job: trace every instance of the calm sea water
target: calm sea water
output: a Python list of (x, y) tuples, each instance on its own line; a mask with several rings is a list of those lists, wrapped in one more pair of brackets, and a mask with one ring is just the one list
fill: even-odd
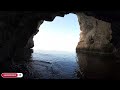
[(72, 53), (67, 52), (53, 51), (46, 51), (41, 50), (37, 51), (32, 51), (34, 52), (29, 51), (25, 51), (24, 55), (23, 52), (16, 56), (16, 58), (12, 61), (8, 61), (4, 63), (1, 64), (1, 73), (4, 72), (16, 72), (23, 73), (24, 75), (23, 79), (78, 79), (77, 74), (78, 70), (79, 72), (79, 67), (76, 61), (76, 56), (75, 52), (70, 52)]
[(94, 54), (82, 53), (70, 52), (72, 53), (67, 52), (49, 51), (45, 51), (39, 50), (41, 51), (25, 51), (25, 52), (20, 54), (12, 61), (7, 61), (3, 63), (0, 63), (0, 72), (16, 72), (23, 73), (24, 76), (23, 79), (105, 79), (120, 80), (120, 59), (118, 59), (111, 55), (100, 55)]
[(38, 72), (41, 74), (42, 78), (46, 78), (50, 79), (48, 78), (55, 79), (75, 79), (79, 78), (77, 76), (77, 72), (79, 69), (79, 67), (76, 61), (76, 56), (75, 52), (70, 53), (68, 52), (48, 51), (36, 51), (36, 52), (32, 54), (32, 57), (34, 61), (34, 63), (38, 64), (36, 65), (34, 64), (33, 66), (37, 71)]

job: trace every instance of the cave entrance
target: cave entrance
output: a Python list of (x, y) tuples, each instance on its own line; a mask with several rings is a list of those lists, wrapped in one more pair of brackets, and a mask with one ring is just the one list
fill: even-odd
[(44, 21), (42, 25), (39, 28), (39, 32), (35, 35), (33, 39), (34, 41), (34, 46), (33, 48), (34, 52), (40, 50), (58, 51), (63, 51), (72, 52), (76, 50), (76, 47), (78, 43), (80, 35), (80, 28), (77, 16), (76, 14), (71, 13), (69, 14), (68, 14), (63, 17), (56, 16), (56, 17), (52, 22)]
[(74, 79), (79, 77), (77, 75), (79, 71), (79, 67), (76, 61), (77, 61), (76, 52), (76, 47), (78, 43), (79, 39), (80, 29), (78, 20), (77, 15), (73, 14), (69, 13), (71, 14), (68, 14), (63, 17), (57, 17), (51, 22), (44, 21), (43, 23), (39, 28), (39, 32), (35, 35), (33, 39), (34, 41), (34, 45), (33, 49), (34, 51), (32, 54), (32, 58), (33, 62), (34, 63), (30, 64), (30, 69), (32, 66), (32, 73), (35, 72), (35, 76), (34, 77), (46, 79)]

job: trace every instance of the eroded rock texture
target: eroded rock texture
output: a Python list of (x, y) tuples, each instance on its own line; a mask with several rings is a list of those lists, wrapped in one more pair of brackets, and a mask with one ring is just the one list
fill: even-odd
[(42, 24), (44, 20), (51, 21), (55, 18), (56, 15), (64, 16), (64, 14), (60, 14), (64, 12), (58, 13), (54, 12), (54, 13), (41, 12), (25, 11), (17, 12), (11, 11), (7, 12), (9, 11), (0, 11), (0, 63), (1, 61), (10, 60), (16, 57), (23, 56), (25, 56), (20, 54), (22, 53), (21, 52), (23, 52), (23, 54), (25, 54), (24, 49), (29, 49), (33, 47), (34, 45), (33, 39), (34, 35), (36, 35), (38, 31), (38, 27)]
[(42, 24), (44, 20), (47, 21), (53, 21), (56, 16), (60, 16), (62, 17), (66, 14), (73, 13), (78, 15), (80, 25), (81, 33), (81, 38), (76, 50), (79, 51), (83, 50), (86, 51), (99, 52), (97, 53), (103, 52), (108, 53), (115, 52), (119, 56), (120, 54), (116, 52), (119, 52), (120, 44), (119, 42), (120, 38), (119, 39), (120, 33), (119, 34), (120, 24), (120, 12), (118, 11), (101, 11), (103, 12), (95, 11), (79, 11), (75, 12), (71, 11), (59, 11), (53, 12), (31, 11), (0, 11), (0, 62), (2, 61), (14, 59), (14, 57), (18, 57), (20, 55), (19, 53), (23, 52), (23, 54), (27, 52), (24, 52), (24, 49), (29, 49), (33, 47), (34, 45), (33, 39), (34, 35), (36, 35), (38, 31), (38, 27)]
[(111, 23), (100, 20), (95, 18), (91, 16), (88, 16), (83, 13), (77, 13), (78, 19), (80, 26), (81, 33), (80, 34), (80, 40), (76, 48), (76, 49), (78, 52), (81, 51), (89, 51), (101, 53), (105, 52), (106, 53), (111, 53), (113, 50), (113, 46), (111, 42), (112, 36), (112, 34)]

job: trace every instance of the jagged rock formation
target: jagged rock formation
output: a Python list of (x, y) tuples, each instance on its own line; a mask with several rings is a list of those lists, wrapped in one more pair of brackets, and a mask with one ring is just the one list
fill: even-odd
[[(28, 49), (33, 47), (34, 45), (33, 38), (36, 33), (37, 35), (38, 29), (38, 27), (42, 24), (44, 20), (51, 21), (56, 17), (54, 16), (61, 14), (59, 13), (54, 13), (38, 12), (32, 12), (28, 11), (24, 12), (25, 11), (21, 12), (16, 12), (10, 11), (12, 12), (4, 11), (0, 11), (0, 32), (1, 36), (0, 41), (0, 61), (8, 60), (12, 59), (17, 56), (23, 51), (23, 55), (24, 54), (24, 50), (22, 49), (28, 48)], [(65, 15), (63, 14), (62, 14), (63, 16)]]
[[(120, 13), (119, 11), (105, 11), (107, 12), (101, 11), (102, 12), (96, 11), (60, 11), (52, 12), (30, 11), (0, 11), (0, 54), (1, 56), (0, 61), (9, 60), (15, 57), (18, 51), (23, 49), (26, 48), (32, 48), (34, 45), (33, 39), (34, 35), (38, 32), (38, 27), (42, 24), (44, 20), (49, 21), (53, 21), (56, 16), (62, 16), (62, 18), (65, 14), (72, 13), (76, 14), (81, 13), (85, 13), (77, 16), (82, 20), (80, 21), (79, 21), (83, 35), (81, 36), (82, 38), (81, 40), (83, 41), (84, 39), (84, 43), (80, 41), (80, 44), (78, 44), (78, 47), (83, 49), (83, 48), (87, 50), (102, 52), (113, 52), (119, 52), (120, 45), (119, 44), (119, 38), (120, 34), (119, 31)], [(82, 18), (80, 16), (85, 17), (81, 19)]]
[(78, 13), (78, 15), (77, 13), (78, 19), (80, 26), (81, 33), (80, 34), (80, 40), (76, 48), (76, 50), (77, 52), (82, 51), (92, 51), (100, 53), (100, 52), (104, 53), (102, 52), (111, 53), (113, 50), (113, 46), (111, 42), (112, 37), (112, 33), (111, 24), (107, 22), (100, 20), (97, 19), (91, 16), (86, 16), (86, 15), (82, 13)]

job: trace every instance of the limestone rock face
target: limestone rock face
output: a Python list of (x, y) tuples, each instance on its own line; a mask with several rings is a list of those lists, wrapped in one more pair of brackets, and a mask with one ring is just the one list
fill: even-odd
[(29, 39), (26, 46), (24, 47), (27, 48), (33, 48), (34, 46), (34, 44), (33, 37), (29, 37), (31, 38)]
[(33, 39), (36, 34), (37, 34), (39, 30), (36, 30), (35, 34), (34, 32), (33, 35), (32, 34), (28, 41), (25, 47), (25, 48), (29, 49), (34, 47), (34, 43)]
[(80, 34), (80, 40), (76, 48), (76, 51), (84, 50), (87, 51), (104, 52), (112, 52), (112, 50), (113, 48), (111, 43), (110, 42), (112, 38), (112, 37), (111, 33), (112, 35), (111, 25), (110, 23), (100, 20), (97, 19), (91, 16), (86, 16), (85, 14), (81, 13), (77, 13), (78, 19), (80, 26), (81, 33)]
[[(115, 50), (114, 48), (115, 53), (120, 51), (120, 31), (119, 33), (120, 25), (120, 12), (118, 11), (110, 11), (112, 12), (106, 11), (101, 11), (103, 12), (95, 11), (58, 11), (54, 12), (42, 11), (0, 11), (0, 62), (2, 61), (9, 60), (13, 59), (16, 56), (20, 53), (25, 51), (21, 49), (29, 49), (33, 47), (34, 45), (33, 38), (36, 33), (37, 33), (38, 29), (38, 28), (43, 22), (44, 21), (53, 21), (56, 16), (60, 16), (62, 17), (66, 14), (73, 13), (78, 15), (79, 22), (81, 31), (81, 38), (76, 49), (77, 51), (81, 50), (92, 51), (111, 52), (113, 48), (114, 46)], [(118, 52), (118, 56), (120, 55)], [(112, 31), (111, 29), (112, 26)], [(112, 38), (112, 42), (111, 40)]]
[(61, 16), (63, 16), (65, 12), (58, 13), (56, 12), (52, 13), (54, 12), (49, 13), (45, 12), (41, 12), (25, 11), (17, 12), (13, 11), (12, 13), (12, 11), (8, 12), (9, 11), (3, 11), (5, 12), (0, 11), (0, 62), (8, 60), (15, 59), (13, 58), (19, 55), (19, 53), (23, 52), (24, 55), (24, 50), (22, 49), (29, 49), (33, 47), (34, 45), (33, 39), (34, 35), (36, 35), (38, 31), (38, 27), (42, 24), (44, 20), (48, 21), (52, 21), (55, 17), (56, 15)]

